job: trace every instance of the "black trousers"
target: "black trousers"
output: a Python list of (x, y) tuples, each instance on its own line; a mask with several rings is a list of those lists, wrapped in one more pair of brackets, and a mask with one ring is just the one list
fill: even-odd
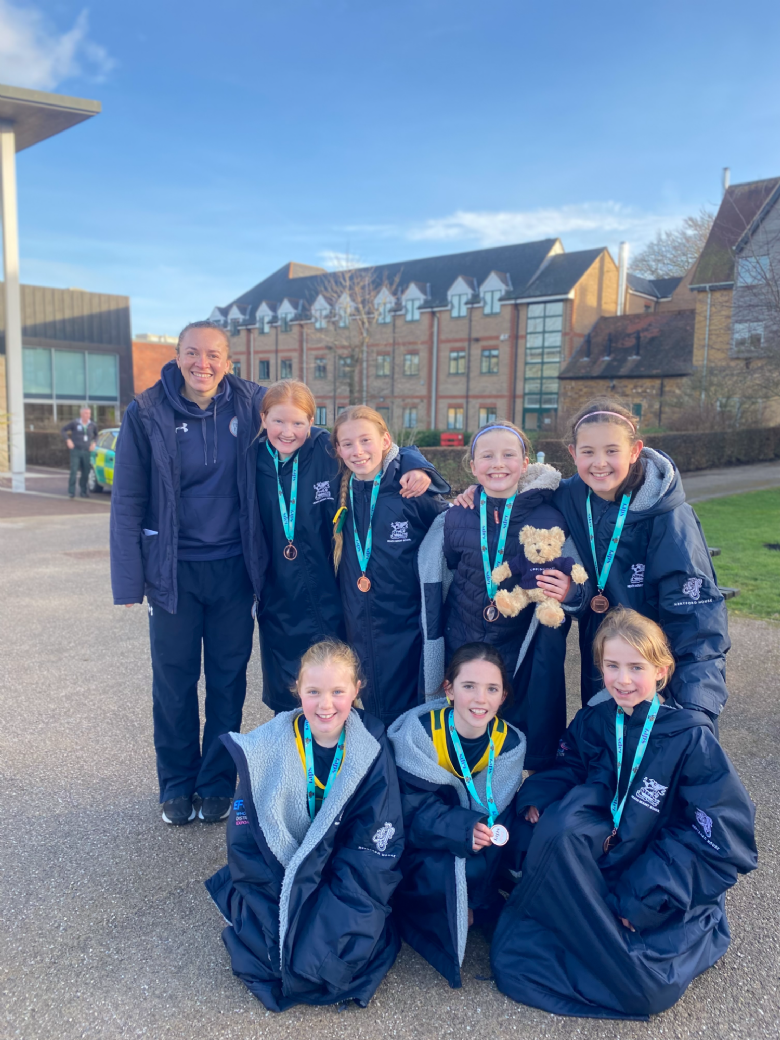
[(90, 468), (90, 451), (86, 449), (74, 448), (70, 450), (70, 467), (68, 491), (70, 496), (74, 496), (75, 494), (77, 476), (80, 470), (80, 492), (83, 496), (87, 494), (88, 481), (88, 476)]
[[(150, 642), (153, 673), (153, 707), (154, 737), (161, 802), (181, 796), (231, 797), (236, 787), (236, 767), (219, 739), (222, 733), (240, 731), (246, 688), (246, 671), (252, 647), (254, 623), (252, 616), (253, 591), (242, 555), (214, 561), (179, 561), (177, 570), (178, 592), (177, 612), (172, 615), (153, 603), (149, 605)], [(201, 746), (197, 687), (201, 672), (202, 655), (206, 682), (205, 722)]]

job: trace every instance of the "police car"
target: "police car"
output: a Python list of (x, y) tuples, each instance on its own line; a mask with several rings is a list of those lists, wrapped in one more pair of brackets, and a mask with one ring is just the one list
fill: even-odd
[(116, 440), (119, 432), (119, 427), (102, 430), (97, 437), (95, 449), (91, 451), (91, 465), (88, 480), (88, 490), (92, 493), (111, 489), (113, 484), (115, 449)]

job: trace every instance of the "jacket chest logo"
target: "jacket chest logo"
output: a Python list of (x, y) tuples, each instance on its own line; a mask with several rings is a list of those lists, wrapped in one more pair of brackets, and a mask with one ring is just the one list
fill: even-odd
[(176, 432), (182, 432), (186, 434), (188, 431), (188, 423), (184, 421), (181, 425), (176, 427)]
[(314, 492), (314, 505), (324, 501), (333, 501), (333, 497), (330, 490), (330, 481), (324, 481), (322, 482), (316, 482), (313, 484)]
[(687, 580), (683, 585), (681, 590), (683, 594), (689, 596), (691, 600), (698, 601), (700, 596), (700, 591), (703, 584), (703, 579), (692, 577)]
[(695, 814), (696, 821), (702, 829), (706, 837), (710, 839), (712, 832), (712, 819), (700, 809), (696, 809)]
[(391, 522), (391, 533), (388, 542), (394, 543), (411, 541), (408, 535), (408, 529), (409, 521), (401, 521), (399, 522)]
[(385, 852), (396, 831), (393, 825), (387, 822), (374, 834), (372, 840), (379, 852)]
[(229, 426), (230, 433), (236, 438), (238, 434), (238, 420), (235, 415), (231, 420)]
[(646, 806), (654, 811), (658, 812), (660, 800), (666, 794), (668, 787), (660, 784), (652, 778), (643, 777), (643, 786), (634, 792), (632, 799), (638, 803)]
[(631, 564), (632, 573), (628, 588), (638, 588), (643, 587), (645, 574), (645, 564)]

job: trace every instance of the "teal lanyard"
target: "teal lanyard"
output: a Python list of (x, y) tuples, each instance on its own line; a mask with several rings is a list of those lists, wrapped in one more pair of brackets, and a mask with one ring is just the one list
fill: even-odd
[[(304, 719), (304, 745), (306, 768), (307, 790), (309, 813), (312, 822), (316, 815), (316, 786), (312, 747), (312, 737), (308, 721)], [(344, 752), (345, 730), (342, 730), (336, 749), (326, 785), (322, 797), (323, 802), (328, 796), (334, 780), (340, 768)]]
[[(457, 755), (464, 782), (469, 793), (475, 802), (483, 808), (486, 808), (477, 793), (467, 761), (456, 729), (454, 725), (454, 710), (450, 708), (448, 720), (449, 733)], [(499, 814), (492, 792), (492, 779), (494, 770), (495, 748), (491, 733), (489, 736), (489, 744), (490, 748), (486, 779), (486, 793), (488, 817), (488, 826), (492, 827), (495, 820)]]
[(378, 496), (382, 475), (381, 469), (373, 481), (370, 506), (370, 512), (365, 551), (361, 543), (358, 533), (358, 526), (354, 508), (352, 483), (354, 479), (354, 474), (350, 478), (349, 484), (350, 506), (353, 517), (353, 531), (356, 551), (362, 574), (365, 575), (372, 551), (372, 530), (371, 526)]
[(615, 831), (617, 830), (632, 783), (640, 767), (660, 706), (660, 701), (656, 693), (653, 699), (644, 724), (635, 755), (628, 783), (622, 800), (618, 803), (619, 788), (622, 765), (624, 740), (624, 710), (618, 706), (616, 717), (617, 783), (617, 789), (611, 804), (611, 810)]
[(495, 598), (498, 587), (492, 580), (492, 570), (503, 562), (503, 558), (512, 508), (516, 495), (508, 499), (505, 504), (494, 565), (491, 569), (488, 548), (486, 506), (487, 499), (483, 489), (480, 495), (480, 536), (483, 564), (488, 595), (491, 601)]
[(590, 502), (591, 491), (589, 488), (586, 504), (589, 536), (599, 594), (601, 594), (606, 584), (622, 532), (630, 501), (630, 494), (623, 495), (612, 539), (600, 573), (597, 560), (595, 545), (594, 529)]
[(279, 456), (277, 451), (271, 447), (270, 443), (266, 441), (266, 446), (274, 461), (276, 471), (279, 505), (284, 532), (290, 546), (293, 542), (295, 529), (298, 474), (298, 458), (297, 453), (293, 463), (289, 515), (279, 474)]

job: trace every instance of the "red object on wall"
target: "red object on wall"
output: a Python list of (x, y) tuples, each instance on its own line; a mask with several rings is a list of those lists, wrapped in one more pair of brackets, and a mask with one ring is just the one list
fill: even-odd
[(440, 435), (440, 446), (445, 447), (456, 447), (463, 446), (464, 442), (463, 434), (458, 432), (442, 432)]

